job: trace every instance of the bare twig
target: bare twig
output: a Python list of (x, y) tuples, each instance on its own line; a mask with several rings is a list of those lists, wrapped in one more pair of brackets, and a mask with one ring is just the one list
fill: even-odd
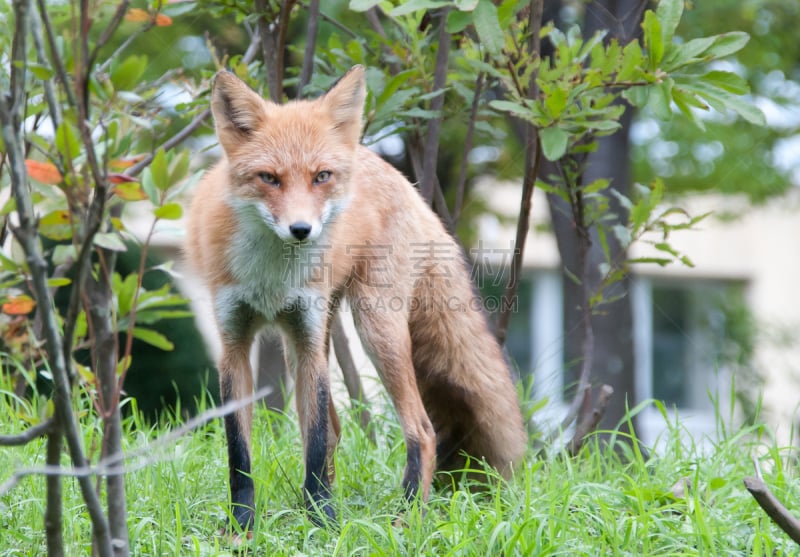
[[(485, 76), (484, 72), (480, 72), (476, 80), (473, 92), (473, 101), (471, 106), (469, 119), (464, 142), (464, 148), (460, 165), (459, 176), (456, 185), (456, 198), (452, 216), (454, 222), (457, 222), (463, 206), (466, 184), (468, 163), (468, 157), (472, 147), (473, 138), (484, 80)], [(485, 61), (489, 58), (487, 54)]]
[[(51, 119), (54, 129), (58, 129), (62, 120), (61, 107), (54, 89), (52, 77), (43, 80), (43, 85)], [(44, 65), (49, 63), (45, 49), (42, 31), (41, 19), (36, 10), (32, 10), (31, 26), (33, 39), (39, 62)]]
[[(118, 6), (110, 22), (103, 32), (97, 40), (89, 56), (90, 66), (92, 65), (100, 50), (110, 39), (114, 34), (121, 23), (128, 10), (130, 4), (130, 0), (122, 0)], [(104, 69), (116, 56), (116, 55), (124, 49), (121, 46), (104, 64), (100, 66), (100, 71), (104, 71)], [(137, 34), (133, 32), (130, 37), (122, 44), (126, 47)]]
[(442, 11), (439, 17), (438, 46), (435, 64), (433, 87), (436, 96), (431, 99), (429, 109), (437, 115), (429, 120), (424, 144), (422, 166), (422, 174), (420, 178), (420, 190), (423, 197), (429, 204), (433, 203), (436, 172), (441, 128), (442, 124), (446, 82), (451, 38), (446, 28), (446, 21), (450, 8), (446, 7)]
[(51, 418), (32, 426), (20, 434), (14, 435), (0, 435), (0, 446), (22, 446), (40, 437), (47, 435), (52, 431), (53, 419)]
[(313, 72), (314, 58), (316, 47), (317, 32), (320, 13), (320, 4), (319, 0), (310, 0), (307, 9), (308, 13), (308, 17), (306, 33), (306, 43), (298, 87), (298, 97), (302, 97), (304, 89), (310, 81)]
[[(117, 57), (133, 43), (139, 36), (155, 27), (155, 20), (150, 20), (144, 25), (129, 35), (116, 49), (111, 55), (107, 57), (103, 63), (98, 66), (96, 71), (100, 73), (107, 71), (110, 66)], [(92, 54), (91, 60), (93, 61), (97, 53), (97, 46)]]
[[(613, 388), (608, 385), (603, 385), (598, 394), (597, 402), (591, 412), (587, 410), (583, 412), (584, 418), (577, 426), (572, 439), (567, 446), (567, 452), (574, 457), (579, 452), (588, 436), (590, 434), (595, 431), (604, 414), (609, 401), (613, 393)], [(587, 388), (584, 390), (586, 403), (591, 401), (591, 390)]]
[(800, 544), (800, 522), (771, 492), (762, 478), (760, 468), (757, 461), (754, 460), (757, 477), (744, 477), (743, 482), (746, 488), (766, 514), (796, 543)]
[[(434, 183), (433, 196), (433, 208), (448, 231), (454, 234), (454, 222), (450, 214), (437, 176), (434, 175), (433, 179)], [(409, 157), (415, 176), (419, 179), (423, 172), (422, 167), (422, 148), (420, 145), (420, 138), (416, 135), (412, 135), (407, 145)]]

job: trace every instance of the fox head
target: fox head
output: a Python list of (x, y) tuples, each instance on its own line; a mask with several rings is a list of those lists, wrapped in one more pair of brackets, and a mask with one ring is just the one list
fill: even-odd
[(228, 160), (230, 185), (229, 200), (234, 208), (240, 209), (260, 220), (286, 242), (315, 241), (331, 221), (347, 206), (349, 185), (355, 153), (360, 139), (363, 109), (366, 92), (364, 66), (355, 66), (324, 95), (313, 101), (295, 101), (282, 105), (265, 100), (232, 73), (223, 70), (215, 76), (211, 105), (217, 135)]

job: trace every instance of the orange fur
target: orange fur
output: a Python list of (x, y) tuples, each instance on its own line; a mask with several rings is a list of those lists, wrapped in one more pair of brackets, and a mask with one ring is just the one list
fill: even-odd
[[(342, 296), (348, 299), (360, 337), (397, 410), (410, 455), (403, 483), (408, 495), (427, 499), (439, 449), (439, 466), (455, 470), (464, 463), (460, 451), (485, 460), (506, 475), (524, 456), (526, 438), (516, 394), (504, 357), (478, 305), (461, 250), (410, 183), (395, 169), (359, 143), (365, 88), (363, 67), (354, 67), (324, 97), (278, 105), (265, 101), (230, 73), (217, 74), (212, 101), (217, 133), (226, 155), (199, 183), (189, 213), (187, 256), (211, 289), (225, 354), (219, 364), (224, 398), (242, 397), (252, 388), (245, 355), (255, 333), (264, 324), (275, 326), (283, 333), (287, 363), (296, 375), (298, 411), (304, 438), (308, 503), (333, 516), (327, 504), (333, 448), (339, 435), (338, 420), (330, 403), (327, 362), (330, 316)], [(250, 412), (240, 412), (228, 423), (229, 451), (234, 505), (252, 506), (247, 480), (235, 475), (245, 460), (249, 472)], [(252, 518), (252, 510), (236, 516), (243, 526)], [(235, 455), (246, 449), (247, 459)]]

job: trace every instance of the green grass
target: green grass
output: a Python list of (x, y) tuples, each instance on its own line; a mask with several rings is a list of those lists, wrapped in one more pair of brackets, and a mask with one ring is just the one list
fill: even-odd
[[(721, 432), (721, 439), (703, 453), (679, 423), (671, 423), (664, 439), (665, 450), (648, 460), (630, 449), (624, 457), (590, 443), (578, 458), (570, 459), (559, 453), (529, 458), (513, 479), (505, 483), (490, 476), (483, 490), (435, 488), (423, 517), (417, 508), (405, 511), (406, 528), (392, 526), (402, 507), (400, 481), (405, 454), (400, 431), (393, 416), (373, 418), (377, 443), (372, 445), (353, 417), (345, 414), (334, 495), (339, 515), (339, 528), (320, 529), (307, 520), (300, 493), (302, 470), (300, 435), (294, 417), (258, 410), (254, 434), (254, 471), (258, 511), (253, 540), (235, 553), (226, 538), (216, 535), (226, 518), (227, 476), (223, 426), (218, 419), (167, 447), (151, 452), (145, 465), (127, 474), (128, 520), (132, 553), (138, 556), (287, 555), (405, 555), (458, 556), (570, 555), (791, 555), (798, 549), (766, 516), (743, 488), (741, 478), (752, 474), (751, 455), (760, 451), (765, 478), (775, 494), (794, 510), (800, 494), (791, 451), (755, 441), (762, 429), (757, 427)], [(43, 555), (45, 551), (42, 520), (45, 496), (43, 476), (29, 476), (0, 499), (0, 556)], [(90, 523), (74, 479), (64, 479), (66, 556), (89, 555)], [(6, 480), (13, 469), (44, 464), (44, 444), (36, 441), (22, 448), (0, 448), (0, 483)], [(0, 433), (19, 431), (25, 423), (18, 417), (37, 410), (9, 395), (8, 384), (0, 383)], [(127, 419), (126, 451), (135, 451), (151, 443), (171, 425), (151, 427), (136, 418)], [(101, 438), (88, 413), (83, 420), (87, 447), (97, 447)], [(682, 478), (690, 478), (692, 486), (685, 498), (675, 498), (669, 490)]]

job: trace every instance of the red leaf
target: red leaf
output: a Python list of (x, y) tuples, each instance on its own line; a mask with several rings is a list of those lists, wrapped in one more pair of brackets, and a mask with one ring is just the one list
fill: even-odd
[(138, 180), (135, 178), (124, 174), (118, 173), (111, 173), (107, 175), (110, 182), (116, 184), (132, 182), (136, 182)]
[(11, 315), (25, 315), (31, 312), (36, 307), (36, 302), (30, 297), (26, 295), (21, 295), (19, 296), (13, 296), (8, 298), (8, 301), (2, 304), (2, 312)]
[(144, 22), (149, 20), (150, 18), (149, 14), (144, 10), (137, 8), (131, 8), (125, 17), (125, 20), (133, 22)]
[(41, 183), (51, 185), (59, 184), (64, 179), (57, 167), (51, 163), (27, 159), (25, 163), (29, 176)]

